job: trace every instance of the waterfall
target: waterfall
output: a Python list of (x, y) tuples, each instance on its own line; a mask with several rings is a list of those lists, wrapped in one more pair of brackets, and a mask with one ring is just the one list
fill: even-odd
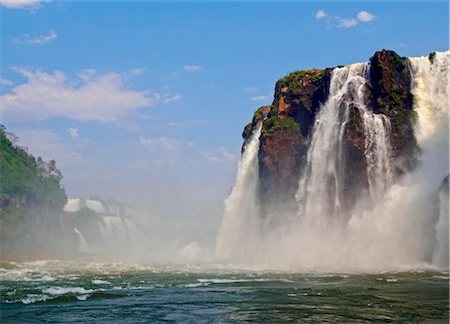
[(80, 252), (113, 253), (125, 252), (128, 248), (139, 240), (139, 232), (132, 210), (126, 206), (114, 201), (101, 201), (92, 199), (70, 198), (64, 208), (65, 212), (69, 213), (72, 217), (74, 231), (78, 238)]
[(437, 217), (433, 218), (435, 229), (436, 242), (434, 248), (433, 263), (441, 267), (449, 268), (449, 206), (448, 179), (449, 167), (449, 82), (448, 76), (449, 72), (450, 52), (436, 52), (433, 59), (426, 57), (409, 58), (412, 68), (413, 81), (414, 109), (418, 117), (415, 129), (415, 135), (419, 145), (422, 149), (420, 169), (418, 175), (419, 180), (424, 189), (426, 194), (434, 193), (437, 187), (442, 186), (435, 201), (438, 205)]
[(245, 147), (241, 161), (239, 162), (237, 175), (235, 184), (229, 196), (225, 202), (225, 210), (222, 224), (219, 233), (216, 250), (216, 258), (222, 260), (231, 260), (244, 261), (252, 256), (247, 253), (252, 253), (253, 249), (248, 246), (255, 243), (255, 233), (257, 232), (259, 211), (259, 203), (258, 199), (259, 189), (259, 173), (258, 156), (262, 124), (260, 122), (254, 130), (250, 139)]
[(74, 232), (76, 233), (78, 240), (78, 248), (79, 252), (88, 252), (89, 248), (87, 243), (82, 233), (75, 227), (74, 228)]
[[(254, 132), (240, 163), (235, 185), (225, 204), (225, 213), (217, 244), (216, 255), (217, 259), (257, 268), (308, 271), (371, 271), (408, 270), (413, 268), (434, 267), (448, 269), (449, 211), (448, 183), (446, 188), (443, 183), (449, 172), (449, 135), (448, 68), (450, 53), (435, 53), (433, 63), (426, 57), (409, 59), (412, 83), (414, 132), (420, 151), (418, 167), (399, 178), (394, 176), (395, 155), (391, 143), (394, 129), (388, 116), (372, 111), (369, 63), (359, 63), (337, 68), (332, 71), (328, 99), (320, 108), (310, 135), (305, 163), (299, 173), (299, 182), (296, 196), (297, 210), (277, 208), (279, 222), (267, 229), (259, 211), (258, 194), (258, 153), (261, 124)], [(363, 183), (355, 189), (348, 186), (352, 173), (353, 162), (347, 151), (356, 146), (361, 161), (357, 180)], [(347, 202), (348, 196), (356, 202), (352, 205)]]
[(344, 133), (349, 121), (349, 108), (355, 109), (361, 117), (365, 141), (364, 147), (367, 164), (367, 174), (369, 186), (370, 198), (375, 201), (380, 198), (390, 182), (391, 176), (390, 155), (391, 150), (389, 142), (390, 122), (386, 116), (374, 114), (367, 106), (367, 98), (366, 91), (368, 84), (368, 63), (359, 63), (340, 68), (336, 68), (333, 72), (331, 80), (329, 98), (317, 116), (307, 157), (307, 162), (300, 179), (299, 189), (296, 197), (299, 202), (299, 216), (308, 218), (314, 222), (322, 222), (322, 226), (327, 226), (330, 217), (339, 216), (342, 212), (341, 196), (344, 189), (343, 177), (346, 168), (344, 154)]
[(443, 268), (448, 268), (449, 264), (449, 186), (448, 182), (449, 180), (447, 177), (446, 181), (439, 191), (438, 196), (437, 202), (438, 206), (438, 212), (436, 226), (436, 245), (432, 261), (437, 266)]

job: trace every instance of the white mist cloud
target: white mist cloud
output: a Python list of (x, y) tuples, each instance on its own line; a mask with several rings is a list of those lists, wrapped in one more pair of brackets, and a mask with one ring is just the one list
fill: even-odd
[(54, 30), (50, 30), (47, 34), (37, 35), (39, 36), (33, 36), (26, 34), (20, 37), (14, 39), (13, 43), (20, 45), (43, 45), (49, 42), (56, 40), (58, 36), (56, 32)]
[(269, 97), (268, 96), (258, 95), (259, 96), (255, 96), (251, 97), (251, 100), (254, 101), (263, 101), (268, 100)]
[(76, 140), (79, 137), (78, 130), (77, 128), (70, 128), (67, 130), (72, 139)]
[(187, 65), (183, 66), (184, 71), (188, 72), (189, 73), (190, 73), (202, 70), (202, 68), (200, 66), (196, 65)]
[(327, 16), (326, 12), (324, 10), (320, 9), (319, 10), (315, 12), (314, 17), (317, 19), (321, 19)]
[(20, 68), (14, 68), (17, 72), (27, 79), (25, 82), (14, 87), (7, 93), (0, 97), (0, 112), (3, 116), (19, 120), (43, 120), (52, 116), (61, 116), (83, 121), (92, 120), (104, 123), (109, 122), (116, 122), (122, 119), (132, 112), (140, 108), (149, 107), (158, 102), (158, 96), (145, 91), (136, 91), (127, 89), (122, 75), (114, 72), (100, 74), (93, 70), (82, 71), (76, 78), (69, 79), (63, 72), (59, 71), (48, 73), (41, 70), (31, 70)]
[(369, 22), (375, 19), (375, 15), (372, 14), (366, 11), (361, 11), (357, 13), (357, 19), (363, 22)]
[(31, 9), (35, 9), (39, 8), (41, 4), (49, 1), (37, 0), (0, 0), (0, 6), (2, 6), (11, 9), (27, 9), (27, 10)]

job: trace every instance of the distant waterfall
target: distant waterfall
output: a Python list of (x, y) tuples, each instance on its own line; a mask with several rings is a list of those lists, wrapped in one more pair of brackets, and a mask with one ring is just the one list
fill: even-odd
[(81, 232), (75, 227), (74, 226), (74, 231), (77, 236), (78, 240), (78, 251), (81, 252), (88, 252), (89, 248), (87, 243), (86, 240)]
[(225, 211), (217, 242), (216, 255), (217, 259), (229, 260), (231, 259), (240, 261), (245, 260), (252, 256), (247, 253), (252, 253), (253, 249), (248, 246), (254, 243), (255, 236), (259, 222), (259, 203), (258, 199), (259, 189), (259, 176), (258, 153), (259, 149), (262, 124), (260, 123), (253, 132), (252, 136), (244, 149), (243, 155), (238, 167), (236, 182), (229, 196), (225, 202)]
[(135, 244), (140, 232), (137, 225), (132, 211), (124, 205), (113, 201), (108, 202), (91, 199), (70, 198), (64, 208), (65, 212), (70, 213), (74, 226), (74, 230), (79, 242), (79, 251), (85, 253), (119, 253), (128, 249), (130, 245)]

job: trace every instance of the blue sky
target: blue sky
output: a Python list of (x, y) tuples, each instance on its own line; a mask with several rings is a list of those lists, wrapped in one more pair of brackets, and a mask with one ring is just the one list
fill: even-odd
[(162, 213), (177, 209), (216, 208), (227, 195), (232, 184), (240, 151), (242, 128), (251, 120), (254, 109), (271, 103), (274, 85), (277, 79), (294, 70), (329, 67), (368, 60), (376, 50), (393, 49), (403, 56), (417, 56), (448, 49), (448, 1), (409, 2), (328, 1), (290, 2), (180, 2), (76, 1), (1, 0), (1, 41), (0, 102), (1, 122), (18, 135), (21, 143), (29, 147), (30, 152), (48, 159), (55, 158), (64, 176), (63, 184), (70, 196), (98, 196), (150, 207)]

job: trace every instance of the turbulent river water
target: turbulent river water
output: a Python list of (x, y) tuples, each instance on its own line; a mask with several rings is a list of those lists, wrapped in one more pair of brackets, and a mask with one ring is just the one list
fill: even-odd
[[(262, 218), (259, 197), (259, 169), (258, 158), (262, 125), (255, 127), (240, 162), (235, 185), (225, 203), (224, 219), (218, 235), (216, 246), (202, 247), (194, 241), (181, 249), (180, 256), (170, 257), (168, 244), (154, 248), (179, 265), (163, 266), (111, 262), (71, 261), (0, 262), (0, 322), (118, 322), (145, 323), (163, 321), (188, 322), (235, 322), (244, 321), (271, 322), (296, 321), (305, 323), (336, 322), (416, 322), (449, 323), (448, 223), (448, 191), (445, 180), (449, 171), (448, 72), (450, 52), (436, 53), (432, 63), (428, 57), (410, 59), (413, 80), (414, 110), (417, 116), (415, 135), (420, 150), (419, 166), (394, 183), (392, 175), (392, 155), (389, 137), (392, 126), (388, 118), (372, 112), (365, 103), (365, 89), (369, 88), (368, 63), (359, 63), (335, 69), (332, 74), (329, 98), (318, 115), (307, 154), (305, 169), (301, 170), (295, 209), (283, 211), (289, 217), (281, 218), (276, 229), (266, 225), (274, 223)], [(346, 216), (338, 192), (343, 191), (343, 132), (348, 121), (350, 104), (357, 108), (362, 117), (365, 139), (364, 152), (367, 163), (368, 192), (360, 194), (359, 202)], [(130, 256), (139, 247), (149, 261), (157, 262), (149, 255), (150, 243), (138, 245), (129, 239), (133, 223), (100, 208), (99, 234), (93, 233), (91, 223), (73, 229), (79, 239), (79, 255), (96, 257), (104, 251), (118, 251)], [(76, 212), (94, 202), (73, 200), (66, 212)], [(151, 236), (142, 230), (144, 238)]]
[(320, 274), (254, 271), (242, 271), (238, 269), (225, 269), (217, 265), (203, 266), (175, 266), (155, 267), (137, 264), (77, 262), (49, 260), (23, 263), (4, 262), (0, 264), (1, 323), (34, 322), (121, 322), (146, 323), (160, 321), (193, 322), (237, 322), (241, 321), (276, 322), (293, 320), (306, 323), (331, 322), (418, 322), (427, 321), (448, 323), (449, 301), (449, 272), (424, 271), (369, 274)]

